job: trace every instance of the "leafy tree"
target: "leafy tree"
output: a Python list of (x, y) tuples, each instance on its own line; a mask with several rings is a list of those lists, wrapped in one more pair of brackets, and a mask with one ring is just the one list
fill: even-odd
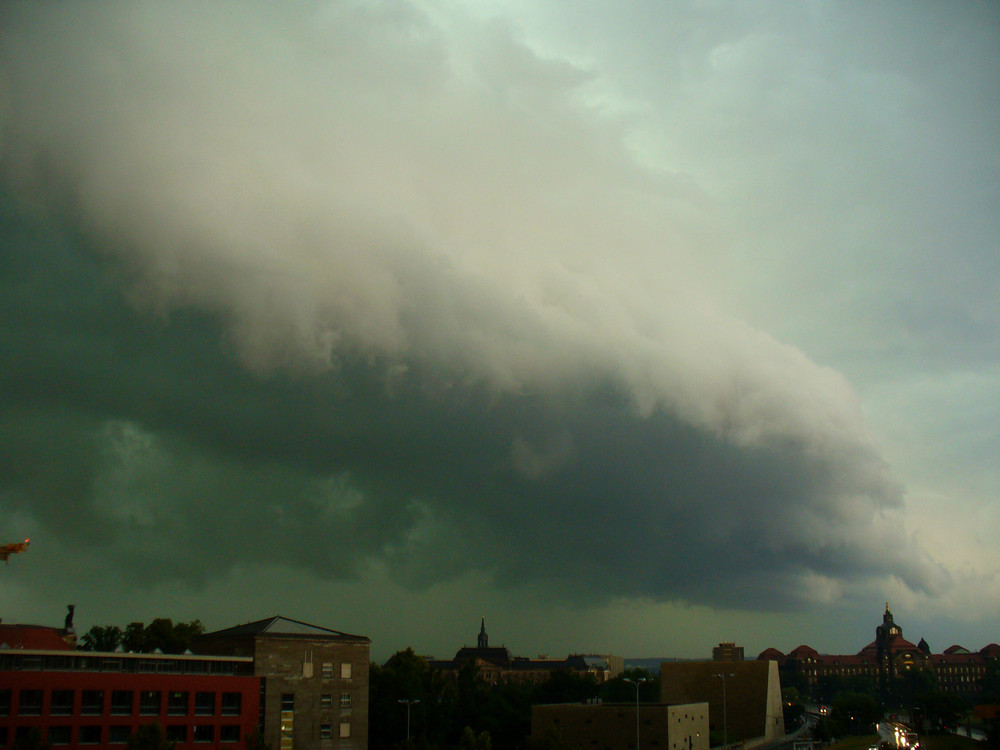
[(176, 743), (167, 739), (164, 729), (160, 724), (155, 722), (138, 727), (130, 736), (125, 750), (175, 750)]
[(492, 750), (492, 741), (489, 733), (485, 731), (477, 733), (472, 730), (472, 728), (467, 726), (463, 730), (459, 743), (460, 750)]
[(86, 651), (109, 652), (113, 651), (122, 643), (123, 633), (119, 627), (114, 625), (99, 626), (95, 625), (82, 636), (80, 648)]
[(831, 719), (837, 733), (841, 735), (865, 735), (874, 733), (874, 727), (880, 718), (882, 713), (879, 703), (872, 695), (850, 691), (842, 691), (835, 696), (832, 704)]
[(119, 632), (119, 643), (125, 651), (137, 653), (151, 653), (159, 649), (162, 653), (179, 654), (190, 648), (195, 638), (205, 630), (199, 619), (188, 622), (179, 622), (174, 624), (170, 618), (156, 618), (146, 625), (141, 622), (133, 622), (128, 624), (123, 632), (112, 626), (106, 626), (102, 631), (112, 628)]
[(270, 743), (266, 742), (263, 732), (262, 732), (259, 727), (245, 737), (246, 750), (272, 750)]

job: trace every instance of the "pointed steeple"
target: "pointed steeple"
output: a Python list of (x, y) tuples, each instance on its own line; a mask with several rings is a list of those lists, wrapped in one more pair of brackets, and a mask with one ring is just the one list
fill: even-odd
[(485, 625), (485, 615), (482, 615), (481, 628), (480, 632), (478, 636), (478, 648), (488, 648), (488, 636), (486, 632)]

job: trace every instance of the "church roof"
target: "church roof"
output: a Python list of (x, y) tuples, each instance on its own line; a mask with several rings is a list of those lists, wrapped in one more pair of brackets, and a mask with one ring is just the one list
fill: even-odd
[(254, 636), (263, 635), (347, 639), (368, 641), (368, 638), (302, 622), (281, 616), (271, 617), (204, 634), (204, 637), (225, 636)]

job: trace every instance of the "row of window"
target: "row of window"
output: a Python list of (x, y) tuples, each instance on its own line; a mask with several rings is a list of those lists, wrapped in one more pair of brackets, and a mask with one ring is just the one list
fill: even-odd
[[(78, 733), (77, 744), (83, 745), (118, 744), (126, 744), (133, 728), (125, 725), (114, 725), (105, 728), (99, 725), (85, 725), (77, 728)], [(212, 743), (216, 741), (214, 725), (198, 725), (191, 727), (184, 725), (167, 725), (164, 729), (168, 740), (181, 744), (192, 743)], [(73, 744), (73, 727), (68, 725), (54, 725), (47, 728), (47, 740), (50, 745), (56, 746)], [(238, 743), (241, 738), (241, 727), (237, 725), (221, 725), (219, 729), (219, 743)], [(18, 727), (13, 738), (15, 742), (26, 739), (32, 727)], [(6, 747), (10, 739), (7, 727), (0, 726), (0, 747)]]
[[(333, 739), (333, 728), (332, 724), (320, 724), (320, 739)], [(341, 722), (339, 726), (339, 738), (350, 738), (351, 735), (349, 722)]]
[[(16, 713), (20, 716), (38, 716), (43, 714), (48, 691), (48, 707), (49, 715), (125, 716), (138, 715), (161, 715), (165, 710), (167, 715), (178, 716), (188, 715), (211, 716), (216, 714), (217, 693), (208, 691), (191, 693), (186, 691), (81, 690), (77, 704), (77, 691), (65, 689), (46, 691), (39, 689), (23, 689), (18, 691)], [(218, 712), (223, 716), (240, 716), (242, 709), (242, 695), (238, 692), (222, 692)], [(12, 690), (0, 690), (0, 716), (10, 716), (12, 707)]]
[(0, 653), (0, 671), (61, 671), (114, 672), (144, 674), (201, 674), (224, 675), (253, 675), (252, 659), (246, 658), (226, 659), (200, 659), (184, 656), (158, 656), (128, 654), (116, 657), (90, 655), (85, 652), (67, 652), (63, 654), (50, 654), (22, 653), (18, 650), (13, 649)]
[[(295, 711), (295, 693), (283, 693), (281, 697), (281, 710), (283, 713)], [(320, 708), (325, 709), (334, 709), (334, 695), (331, 693), (324, 693), (320, 695)], [(352, 695), (349, 691), (340, 692), (339, 705), (340, 709), (350, 709), (352, 706)]]

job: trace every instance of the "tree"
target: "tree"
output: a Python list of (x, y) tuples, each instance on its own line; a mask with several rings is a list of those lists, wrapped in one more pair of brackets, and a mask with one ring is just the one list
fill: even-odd
[(101, 626), (95, 625), (82, 636), (80, 648), (86, 651), (109, 652), (115, 651), (122, 642), (123, 632), (118, 626), (112, 625)]
[(175, 750), (176, 743), (168, 739), (163, 728), (160, 724), (155, 722), (138, 727), (130, 736), (125, 750)]
[(146, 625), (141, 622), (130, 622), (120, 636), (119, 643), (125, 651), (136, 653), (151, 653), (157, 651), (172, 654), (179, 654), (189, 649), (195, 638), (205, 630), (199, 619), (188, 622), (179, 622), (174, 624), (170, 618), (156, 618)]
[(271, 750), (271, 745), (265, 739), (263, 733), (259, 727), (245, 737), (246, 750)]

